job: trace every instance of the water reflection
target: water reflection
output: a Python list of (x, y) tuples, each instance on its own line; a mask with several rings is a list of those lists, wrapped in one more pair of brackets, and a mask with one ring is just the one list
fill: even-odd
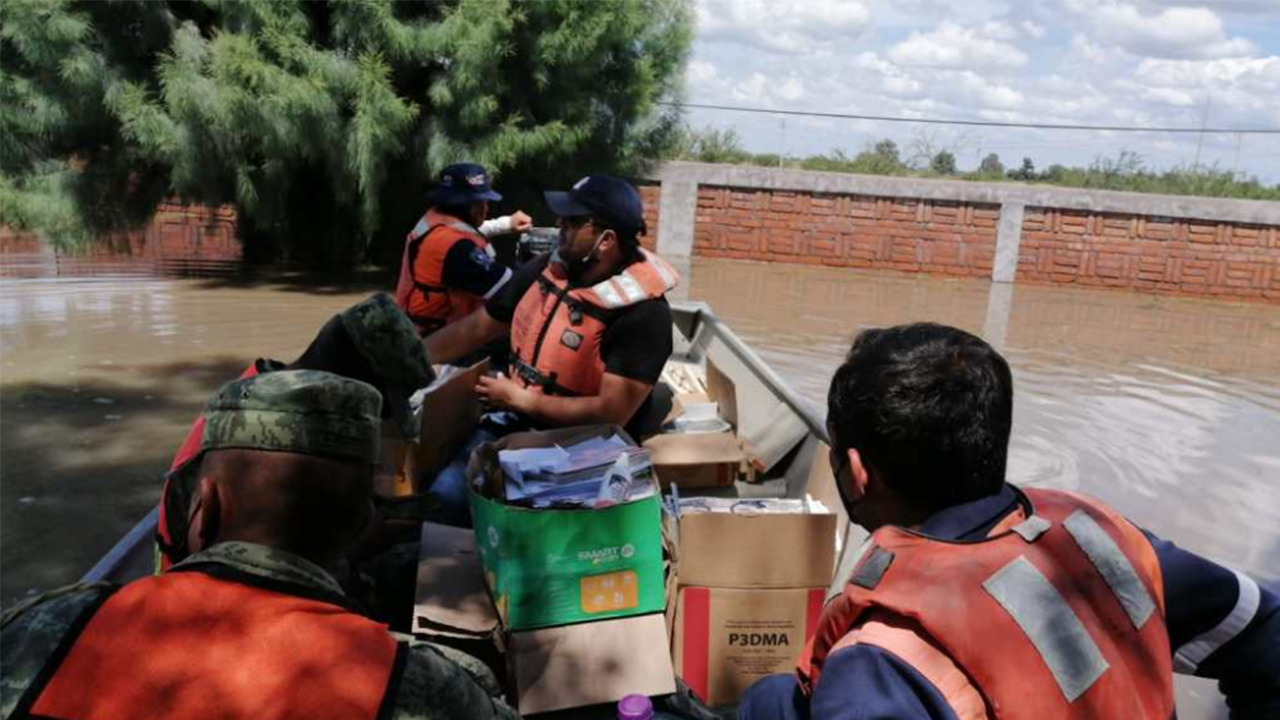
[(689, 268), (689, 298), (706, 301), (803, 394), (821, 406), (831, 375), (858, 329), (923, 320), (941, 321), (987, 337), (1002, 348), (1015, 373), (1015, 420), (1009, 473), (1014, 482), (1084, 491), (1106, 500), (1147, 529), (1273, 582), (1280, 580), (1280, 415), (1280, 309), (1269, 306), (1030, 286), (994, 286), (984, 281), (886, 274), (823, 268), (694, 259)]

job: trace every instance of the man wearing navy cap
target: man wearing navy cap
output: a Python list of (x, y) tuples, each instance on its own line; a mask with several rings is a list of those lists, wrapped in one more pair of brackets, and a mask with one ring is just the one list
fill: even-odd
[(442, 170), (439, 184), (428, 196), (429, 210), (408, 234), (395, 296), (397, 302), (412, 319), (423, 337), (471, 313), (496, 294), (512, 277), (511, 270), (498, 262), (487, 238), (499, 235), (526, 231), (532, 227), (531, 218), (522, 212), (486, 221), (490, 202), (500, 201), (502, 196), (491, 188), (484, 167), (471, 163), (457, 163)]
[(630, 184), (613, 176), (587, 175), (566, 192), (545, 192), (547, 203), (559, 217), (560, 241), (556, 251), (532, 260), (517, 271), (502, 292), (490, 298), (483, 309), (428, 339), (427, 348), (434, 360), (448, 362), (510, 331), (512, 354), (510, 377), (482, 378), (476, 390), (493, 409), (514, 411), (532, 427), (557, 427), (596, 423), (626, 425), (641, 414), (672, 350), (672, 318), (665, 296), (679, 281), (679, 275), (665, 260), (639, 246), (638, 236), (646, 231), (640, 195)]

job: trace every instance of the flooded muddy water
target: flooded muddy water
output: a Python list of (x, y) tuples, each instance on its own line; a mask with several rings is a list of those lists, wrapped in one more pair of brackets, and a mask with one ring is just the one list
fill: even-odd
[[(1018, 483), (1080, 490), (1100, 497), (1146, 528), (1200, 553), (1247, 571), (1273, 587), (1280, 583), (1280, 315), (1278, 307), (1029, 286), (993, 286), (987, 282), (717, 260), (694, 260), (678, 297), (706, 302), (808, 399), (823, 407), (828, 379), (859, 328), (931, 319), (986, 336), (1009, 358), (1017, 387), (1009, 479)], [(0, 544), (4, 603), (76, 579), (157, 501), (160, 477), (205, 397), (259, 355), (292, 361), (330, 315), (367, 295), (375, 286), (328, 287), (295, 280), (177, 279), (114, 273), (69, 277), (10, 272), (0, 282)]]

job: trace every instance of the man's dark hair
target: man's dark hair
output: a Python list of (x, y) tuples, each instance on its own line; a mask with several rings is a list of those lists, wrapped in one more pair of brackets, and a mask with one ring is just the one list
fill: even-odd
[(1012, 377), (1007, 361), (982, 339), (958, 329), (933, 323), (919, 323), (883, 329), (869, 329), (859, 334), (832, 380), (828, 398), (828, 422), (836, 436), (831, 439), (836, 449), (856, 448), (872, 472), (909, 501), (927, 510), (937, 510), (983, 497), (999, 490), (1005, 478), (1008, 443), (1012, 421)]
[(624, 259), (627, 264), (638, 262), (643, 258), (639, 241), (639, 230), (622, 228), (606, 217), (596, 215), (592, 217), (593, 228), (599, 232), (607, 230), (613, 230), (617, 236), (621, 247)]

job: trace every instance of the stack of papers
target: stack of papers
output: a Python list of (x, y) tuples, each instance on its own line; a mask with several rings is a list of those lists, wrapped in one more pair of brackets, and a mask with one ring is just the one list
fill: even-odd
[(607, 438), (594, 438), (566, 447), (535, 448), (500, 451), (498, 460), (505, 476), (505, 498), (508, 504), (524, 505), (536, 508), (601, 507), (635, 501), (655, 494), (652, 465), (648, 450), (630, 445), (615, 435)]

